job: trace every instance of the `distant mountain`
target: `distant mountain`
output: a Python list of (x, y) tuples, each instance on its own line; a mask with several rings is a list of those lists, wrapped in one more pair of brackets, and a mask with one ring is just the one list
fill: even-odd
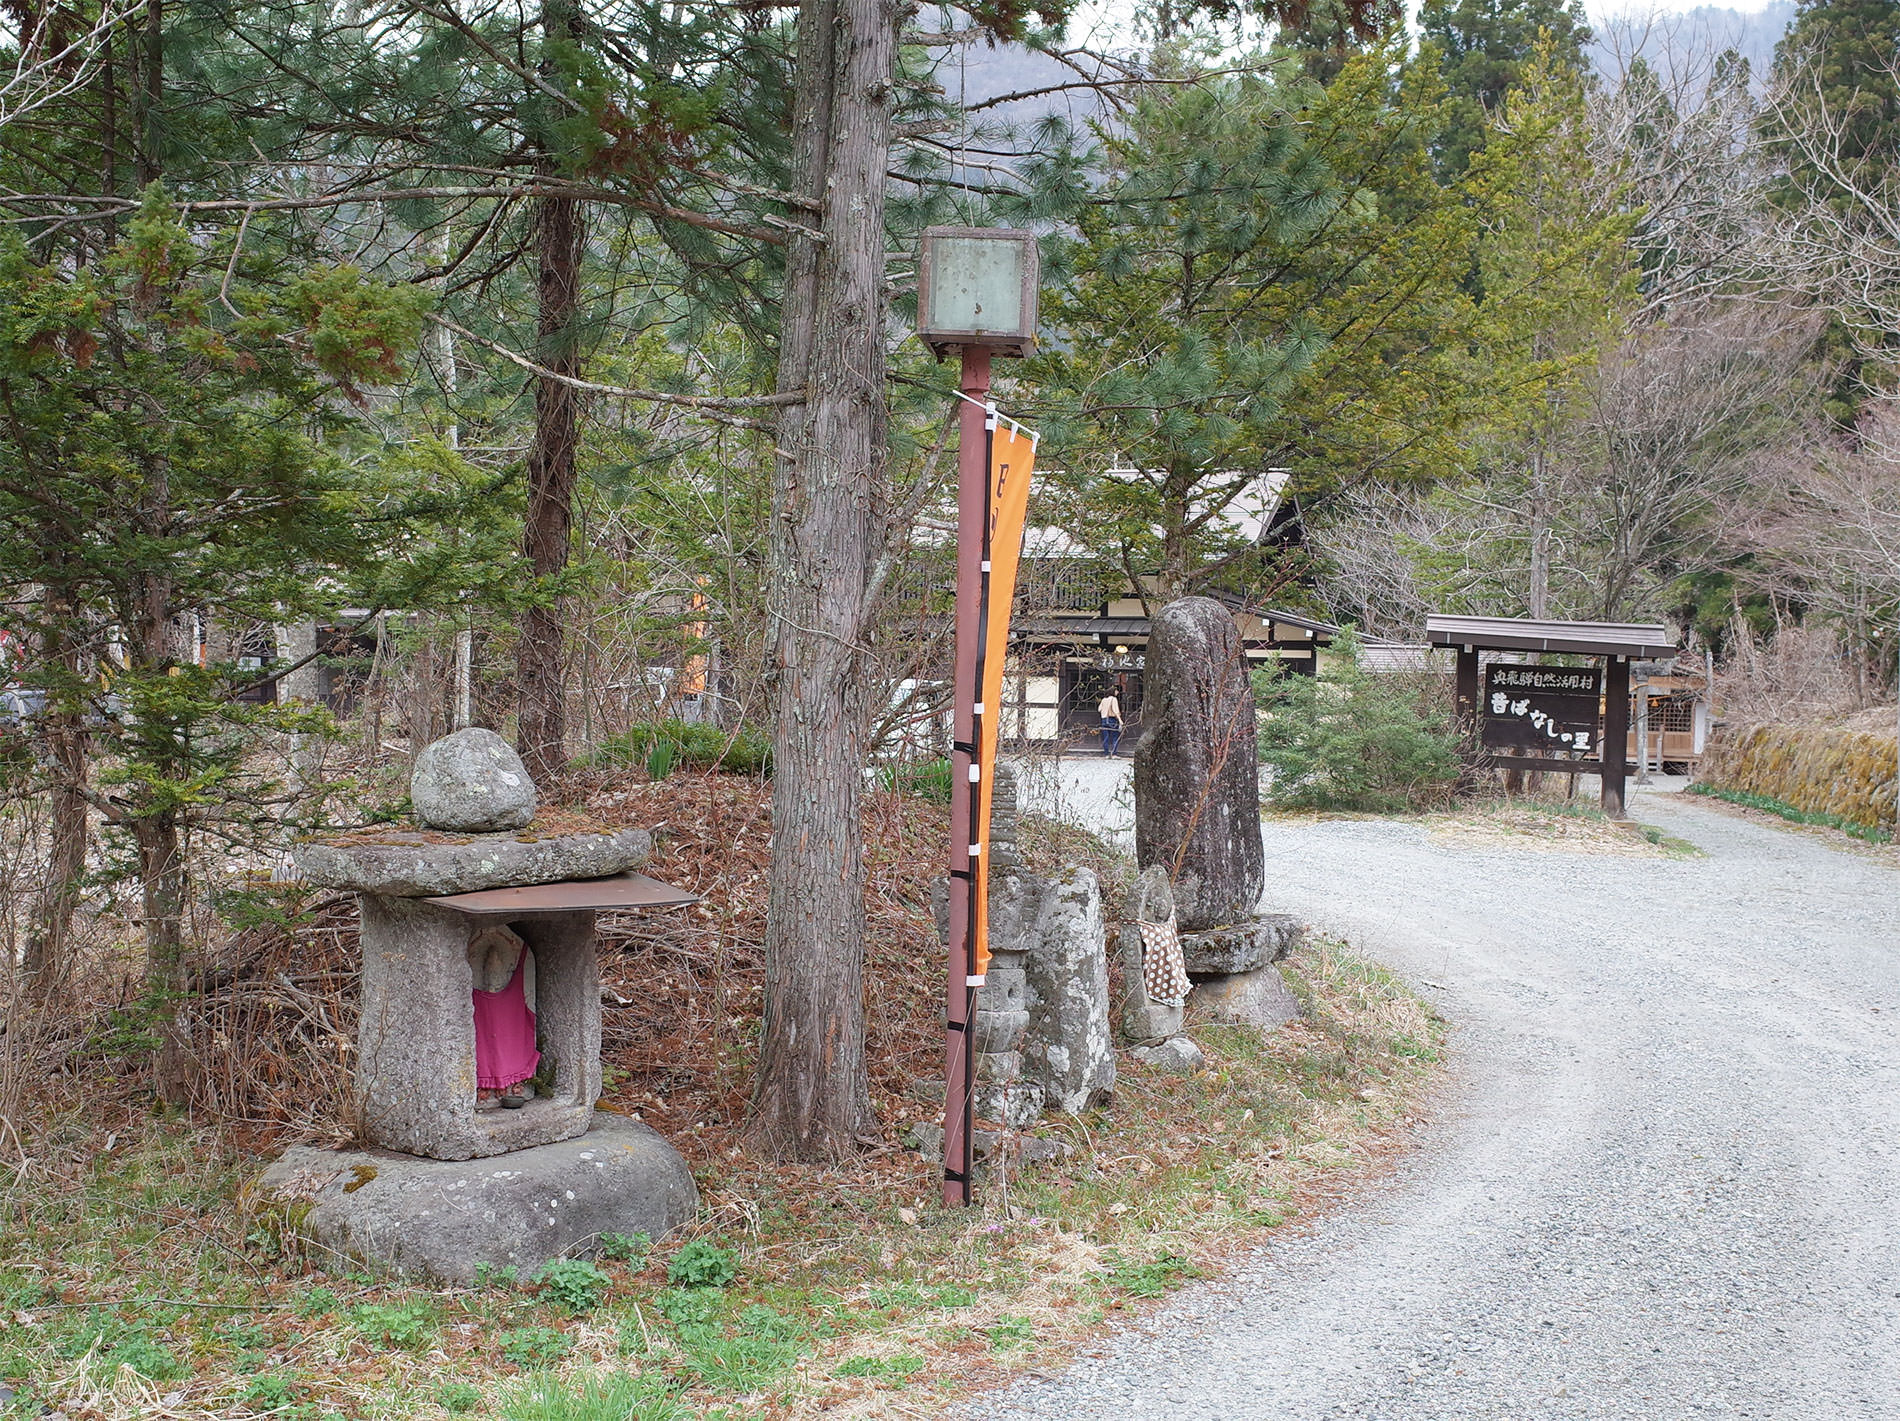
[[(1775, 47), (1797, 12), (1794, 0), (1774, 0), (1755, 12), (1711, 5), (1640, 19), (1628, 15), (1593, 19), (1592, 61), (1600, 74), (1613, 81), (1639, 56), (1668, 76), (1687, 69), (1692, 80), (1702, 74), (1711, 58), (1730, 48), (1747, 59), (1758, 82), (1772, 66)], [(1045, 91), (982, 109), (973, 119), (1028, 124), (1052, 113), (1079, 125), (1104, 112), (1102, 96), (1083, 88), (1063, 88), (1082, 81), (1083, 76), (1057, 59), (1014, 44), (989, 45), (978, 43), (943, 52), (933, 75), (949, 97), (973, 103), (1009, 95)]]
[(1048, 54), (1032, 51), (1018, 44), (987, 45), (979, 42), (946, 53), (938, 62), (933, 77), (950, 99), (974, 103), (1014, 94), (1033, 95), (980, 110), (973, 118), (978, 122), (1031, 123), (1052, 113), (1079, 125), (1101, 111), (1101, 95), (1086, 88), (1062, 87), (1085, 82), (1085, 75)]

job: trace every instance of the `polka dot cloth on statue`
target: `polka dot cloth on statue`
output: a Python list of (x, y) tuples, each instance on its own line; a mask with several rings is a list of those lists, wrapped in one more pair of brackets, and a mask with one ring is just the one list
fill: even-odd
[(1164, 1005), (1179, 1005), (1185, 1002), (1191, 987), (1186, 970), (1175, 918), (1172, 913), (1167, 921), (1160, 923), (1137, 922), (1143, 945), (1143, 976), (1145, 988), (1150, 1001)]

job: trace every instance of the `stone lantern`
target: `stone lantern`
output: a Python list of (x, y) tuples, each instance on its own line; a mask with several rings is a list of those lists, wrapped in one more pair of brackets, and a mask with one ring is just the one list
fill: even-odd
[[(534, 785), (512, 748), (491, 731), (470, 729), (436, 742), (419, 755), (410, 793), (418, 829), (369, 831), (298, 845), (294, 860), (307, 883), (357, 892), (361, 911), (362, 981), (353, 1097), (360, 1147), (345, 1152), (294, 1147), (259, 1181), (262, 1199), (289, 1208), (300, 1232), (333, 1255), (465, 1283), (480, 1266), (530, 1268), (555, 1257), (585, 1255), (606, 1234), (661, 1236), (690, 1218), (698, 1205), (695, 1184), (678, 1151), (646, 1125), (595, 1109), (601, 1086), (601, 995), (595, 949), (595, 913), (686, 904), (694, 897), (631, 871), (648, 857), (651, 837), (642, 829), (536, 832)], [(509, 1051), (516, 1057), (512, 1072), (489, 1058)]]

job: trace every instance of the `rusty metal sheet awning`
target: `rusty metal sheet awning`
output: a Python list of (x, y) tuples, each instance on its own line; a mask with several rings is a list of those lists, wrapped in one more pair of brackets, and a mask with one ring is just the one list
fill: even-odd
[(508, 915), (581, 910), (635, 910), (679, 906), (698, 902), (700, 896), (634, 872), (607, 878), (507, 887), (425, 898), (421, 901), (470, 915)]

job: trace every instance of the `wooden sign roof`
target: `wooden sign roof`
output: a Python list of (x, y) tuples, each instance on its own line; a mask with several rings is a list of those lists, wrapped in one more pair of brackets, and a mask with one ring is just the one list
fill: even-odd
[(1426, 619), (1427, 639), (1433, 646), (1655, 658), (1674, 656), (1678, 650), (1663, 625), (1539, 620), (1433, 614)]
[(631, 910), (677, 906), (700, 901), (696, 895), (634, 872), (617, 876), (591, 880), (569, 880), (545, 884), (514, 886), (425, 898), (426, 902), (466, 914), (486, 916), (585, 910)]

